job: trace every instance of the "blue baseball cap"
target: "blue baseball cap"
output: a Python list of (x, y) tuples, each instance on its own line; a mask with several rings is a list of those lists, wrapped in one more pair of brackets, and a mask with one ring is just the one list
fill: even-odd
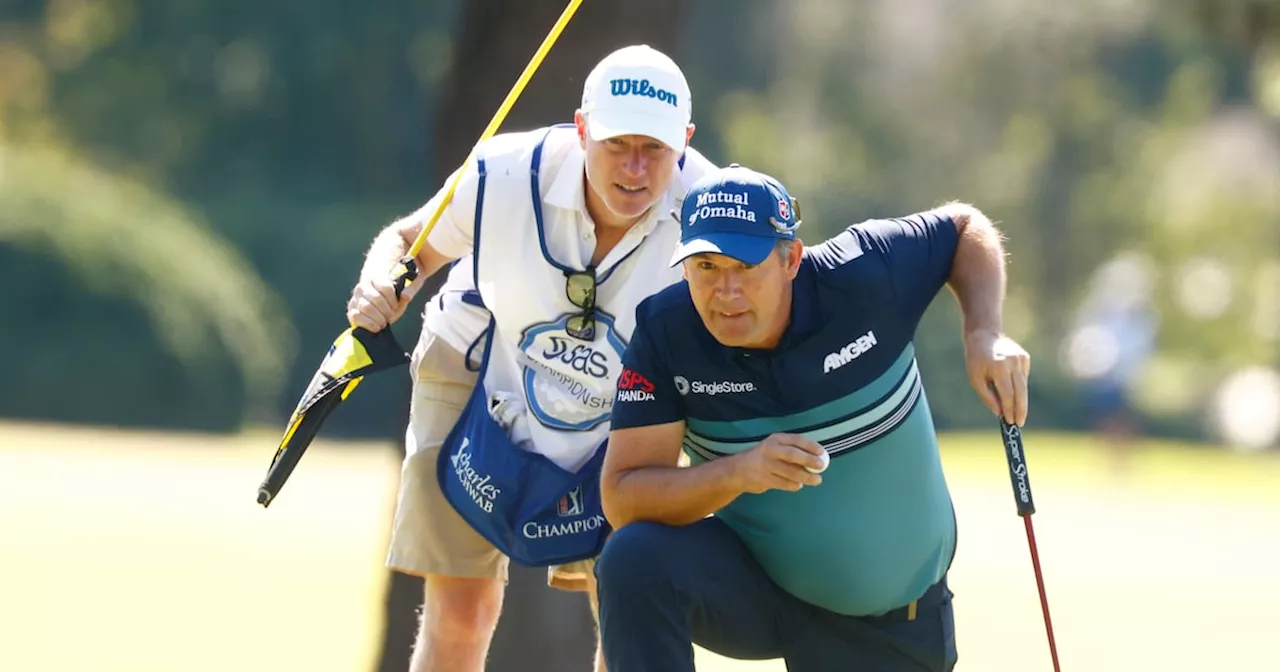
[(795, 230), (801, 223), (797, 203), (774, 177), (734, 164), (704, 176), (693, 185), (684, 199), (680, 218), (682, 229), (681, 241), (670, 261), (673, 267), (694, 254), (715, 253), (726, 255), (748, 264), (759, 264), (765, 260), (780, 240), (795, 240)]

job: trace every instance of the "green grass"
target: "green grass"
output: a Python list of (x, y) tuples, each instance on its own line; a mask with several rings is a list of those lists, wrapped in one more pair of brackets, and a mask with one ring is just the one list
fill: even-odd
[[(254, 504), (254, 494), (278, 437), (270, 432), (229, 438), (0, 424), (0, 670), (22, 672), (55, 670), (201, 672), (363, 671), (369, 669), (380, 626), (384, 552), (398, 464), (392, 451), (317, 443), (269, 511)], [(1119, 473), (1101, 444), (1089, 438), (1027, 433), (1027, 453), (1038, 511), (1034, 519), (1065, 670), (1090, 672), (1260, 670), (1273, 663), (1280, 585), (1273, 572), (1280, 553), (1280, 459), (1273, 455), (1247, 456), (1194, 447), (1144, 442)], [(944, 436), (944, 456), (962, 530), (953, 573), (962, 672), (1036, 672), (1050, 669), (1022, 524), (1016, 517), (998, 436), (994, 433)], [(699, 652), (699, 670), (783, 670), (781, 662), (739, 663)]]

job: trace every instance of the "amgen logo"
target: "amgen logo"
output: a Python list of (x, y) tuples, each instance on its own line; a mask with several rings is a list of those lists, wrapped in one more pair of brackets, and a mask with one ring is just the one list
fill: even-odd
[(839, 350), (829, 354), (824, 359), (824, 374), (839, 368), (856, 359), (877, 345), (876, 337), (872, 331), (868, 331), (866, 334), (849, 343)]

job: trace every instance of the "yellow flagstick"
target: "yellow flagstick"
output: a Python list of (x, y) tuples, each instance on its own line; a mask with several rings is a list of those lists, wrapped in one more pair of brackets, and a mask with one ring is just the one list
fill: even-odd
[[(538, 49), (533, 56), (482, 134), (476, 144), (481, 144), (495, 133), (537, 69), (581, 4), (583, 0), (571, 0)], [(452, 199), (459, 181), (466, 168), (474, 157), (475, 151), (474, 146), (450, 183), (444, 197), (408, 251), (406, 256), (412, 259), (416, 257), (430, 232)]]

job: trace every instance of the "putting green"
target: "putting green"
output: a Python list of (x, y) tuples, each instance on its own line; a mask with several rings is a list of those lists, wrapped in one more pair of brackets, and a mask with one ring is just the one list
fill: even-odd
[[(329, 670), (347, 672), (369, 670), (380, 626), (385, 538), (397, 474), (397, 457), (385, 447), (317, 442), (269, 512), (254, 504), (254, 493), (278, 437), (269, 431), (231, 438), (10, 424), (0, 429), (0, 670), (31, 672), (71, 670), (158, 672)], [(1030, 430), (1025, 440), (1038, 511), (1035, 522), (1064, 670), (1254, 671), (1272, 663), (1280, 589), (1273, 567), (1280, 552), (1280, 458), (1152, 443), (1140, 445), (1123, 473), (1116, 473), (1101, 446), (1087, 437), (1041, 436)], [(960, 545), (953, 571), (961, 671), (1032, 672), (1050, 669), (1023, 528), (1016, 516), (998, 437), (991, 434), (945, 436), (944, 455), (961, 525)], [(783, 670), (781, 662), (739, 663), (699, 652), (700, 670)]]

